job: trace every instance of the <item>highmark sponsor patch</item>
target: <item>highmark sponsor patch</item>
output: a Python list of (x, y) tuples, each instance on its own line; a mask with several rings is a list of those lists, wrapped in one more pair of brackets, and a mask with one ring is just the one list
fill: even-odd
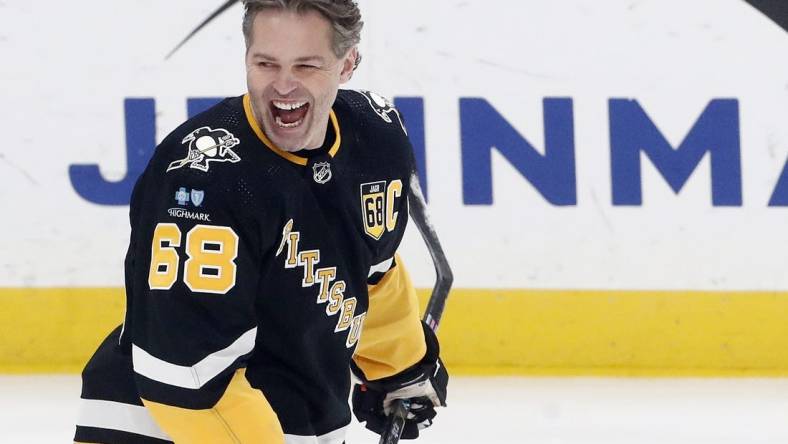
[(168, 208), (168, 214), (172, 217), (181, 218), (195, 220), (207, 222), (211, 222), (210, 215), (206, 213), (190, 211), (186, 209), (182, 208)]

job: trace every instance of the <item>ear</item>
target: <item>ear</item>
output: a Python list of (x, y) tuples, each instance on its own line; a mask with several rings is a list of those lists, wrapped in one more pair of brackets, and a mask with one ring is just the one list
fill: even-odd
[(355, 68), (355, 64), (358, 57), (358, 50), (355, 46), (348, 51), (343, 60), (342, 70), (340, 74), (340, 83), (345, 83), (349, 81), (352, 77)]

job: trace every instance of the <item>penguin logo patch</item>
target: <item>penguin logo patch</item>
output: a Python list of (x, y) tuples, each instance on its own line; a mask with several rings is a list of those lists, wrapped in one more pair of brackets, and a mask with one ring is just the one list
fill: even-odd
[(181, 168), (187, 165), (192, 168), (207, 172), (211, 162), (226, 162), (237, 163), (242, 159), (231, 149), (240, 143), (239, 139), (225, 129), (214, 129), (206, 126), (197, 129), (188, 135), (182, 140), (182, 144), (188, 144), (188, 152), (186, 158), (170, 163), (166, 171), (168, 172), (172, 170)]
[(329, 181), (332, 177), (331, 167), (329, 162), (316, 162), (313, 166), (313, 178), (316, 183), (320, 184), (324, 184)]

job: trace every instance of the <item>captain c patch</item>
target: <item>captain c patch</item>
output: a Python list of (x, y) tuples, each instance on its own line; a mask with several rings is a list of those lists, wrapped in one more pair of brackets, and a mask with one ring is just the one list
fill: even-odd
[(386, 231), (390, 232), (395, 230), (399, 212), (394, 210), (398, 208), (397, 199), (402, 196), (403, 188), (402, 180), (397, 179), (387, 183), (386, 181), (380, 181), (360, 184), (360, 196), (361, 210), (364, 226), (365, 233), (378, 241)]

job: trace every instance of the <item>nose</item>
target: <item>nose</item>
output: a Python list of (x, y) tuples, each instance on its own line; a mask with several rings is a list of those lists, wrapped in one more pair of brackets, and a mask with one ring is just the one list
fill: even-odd
[(279, 69), (275, 79), (274, 78), (273, 87), (275, 89), (276, 93), (282, 96), (286, 96), (292, 92), (298, 87), (298, 83), (296, 78), (293, 74), (291, 70), (287, 69)]

